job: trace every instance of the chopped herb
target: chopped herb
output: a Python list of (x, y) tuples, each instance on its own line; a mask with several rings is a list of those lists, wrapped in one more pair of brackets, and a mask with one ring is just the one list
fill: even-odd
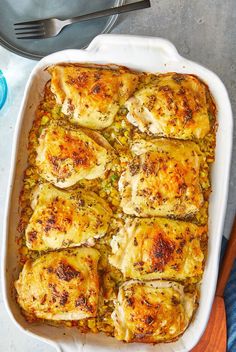
[(117, 179), (118, 181), (119, 176), (116, 174), (112, 174), (114, 175), (111, 175), (110, 179), (112, 183), (116, 181)]

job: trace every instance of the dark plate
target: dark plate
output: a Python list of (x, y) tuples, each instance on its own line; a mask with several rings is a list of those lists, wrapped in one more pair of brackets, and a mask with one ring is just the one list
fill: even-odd
[(77, 49), (86, 47), (93, 38), (99, 34), (108, 32), (112, 27), (116, 20), (117, 16), (111, 16), (74, 24), (65, 28), (57, 37), (38, 40), (20, 40), (15, 37), (13, 24), (19, 22), (53, 17), (65, 19), (115, 6), (121, 5), (124, 0), (19, 0), (0, 0), (0, 44), (15, 53), (25, 57), (38, 60), (43, 57), (54, 52), (65, 49)]

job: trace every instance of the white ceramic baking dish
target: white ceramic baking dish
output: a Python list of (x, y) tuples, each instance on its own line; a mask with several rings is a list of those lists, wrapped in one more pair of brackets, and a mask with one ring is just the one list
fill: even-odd
[[(29, 78), (25, 91), (16, 126), (13, 149), (10, 179), (4, 224), (3, 283), (5, 304), (12, 319), (20, 329), (28, 334), (52, 345), (59, 351), (110, 352), (117, 351), (130, 352), (179, 352), (190, 351), (199, 340), (207, 324), (214, 296), (218, 271), (219, 257), (227, 199), (232, 143), (233, 126), (231, 108), (227, 92), (222, 82), (215, 74), (203, 67), (180, 56), (174, 46), (166, 40), (160, 38), (119, 35), (100, 35), (94, 39), (86, 50), (68, 50), (55, 53), (44, 58), (36, 65)], [(34, 112), (42, 95), (44, 84), (50, 77), (44, 69), (48, 66), (60, 62), (89, 62), (105, 64), (113, 63), (127, 66), (133, 69), (151, 72), (163, 72), (172, 71), (195, 74), (201, 78), (209, 87), (216, 102), (218, 113), (217, 117), (219, 126), (217, 133), (216, 159), (212, 168), (211, 177), (213, 190), (210, 198), (209, 215), (209, 252), (201, 288), (200, 306), (191, 324), (184, 334), (177, 342), (166, 344), (153, 345), (135, 344), (125, 344), (102, 334), (81, 334), (74, 328), (57, 328), (44, 325), (32, 325), (25, 321), (22, 315), (13, 295), (13, 282), (17, 277), (19, 271), (17, 253), (17, 246), (15, 242), (16, 230), (19, 216), (18, 211), (18, 199), (22, 184), (23, 172), (27, 164), (27, 146), (28, 134), (34, 118)]]

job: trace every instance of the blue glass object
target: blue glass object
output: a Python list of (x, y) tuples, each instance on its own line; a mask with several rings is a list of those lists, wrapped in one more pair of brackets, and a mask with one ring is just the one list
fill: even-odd
[(4, 77), (2, 72), (0, 69), (0, 111), (4, 105), (6, 101), (7, 95), (7, 85), (5, 77)]

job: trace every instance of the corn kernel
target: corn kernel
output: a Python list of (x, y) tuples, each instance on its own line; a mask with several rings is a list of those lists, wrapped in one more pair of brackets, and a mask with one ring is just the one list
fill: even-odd
[(49, 120), (48, 116), (44, 115), (43, 114), (41, 121), (41, 125), (46, 125), (47, 124)]
[(28, 253), (28, 248), (25, 246), (24, 246), (20, 248), (19, 251), (21, 255), (27, 255)]
[(27, 168), (29, 169), (26, 169), (25, 174), (28, 176), (30, 176), (32, 172), (31, 173), (31, 169)]
[(114, 198), (112, 200), (112, 204), (115, 206), (119, 206), (120, 202), (118, 199)]
[(102, 191), (98, 194), (100, 194), (100, 196), (104, 198), (105, 196), (106, 198), (106, 192)]

